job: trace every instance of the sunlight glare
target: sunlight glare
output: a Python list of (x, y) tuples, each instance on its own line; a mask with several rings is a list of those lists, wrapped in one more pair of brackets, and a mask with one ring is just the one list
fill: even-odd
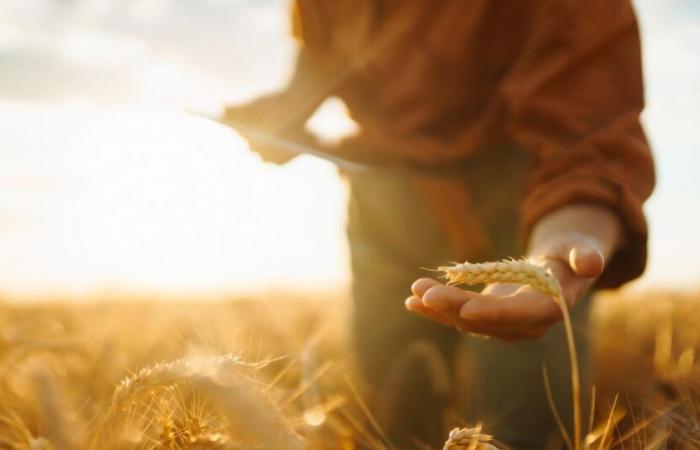
[(0, 283), (7, 292), (34, 295), (64, 291), (73, 295), (108, 288), (175, 294), (221, 294), (234, 291), (258, 291), (270, 288), (336, 287), (347, 283), (347, 254), (344, 237), (344, 188), (331, 164), (301, 156), (283, 168), (261, 163), (247, 148), (246, 144), (234, 131), (204, 119), (152, 108), (101, 109), (77, 102), (57, 107), (41, 105), (3, 105), (0, 130), (14, 148), (23, 148), (0, 175), (34, 180), (59, 179), (63, 187), (47, 190), (10, 189), (0, 205), (15, 216), (27, 218), (29, 224), (0, 234)]

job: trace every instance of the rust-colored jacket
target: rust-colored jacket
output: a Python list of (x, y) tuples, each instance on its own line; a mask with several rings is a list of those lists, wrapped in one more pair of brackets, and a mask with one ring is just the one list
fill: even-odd
[(306, 67), (297, 69), (297, 79), (303, 78), (306, 88), (300, 90), (312, 110), (316, 103), (331, 94), (341, 97), (361, 127), (362, 146), (344, 146), (353, 153), (342, 156), (381, 164), (413, 166), (449, 166), (465, 161), (469, 155), (504, 141), (513, 142), (530, 153), (534, 162), (522, 200), (521, 224), (524, 237), (543, 215), (571, 203), (592, 203), (608, 207), (618, 214), (624, 229), (624, 243), (611, 260), (600, 284), (616, 286), (641, 274), (645, 266), (647, 231), (642, 205), (654, 187), (653, 159), (638, 117), (644, 106), (639, 36), (635, 15), (628, 0), (295, 0), (295, 32), (303, 41), (302, 58)]

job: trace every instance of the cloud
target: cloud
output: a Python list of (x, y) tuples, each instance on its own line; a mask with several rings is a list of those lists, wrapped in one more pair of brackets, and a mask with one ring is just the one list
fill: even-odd
[[(0, 2), (0, 98), (29, 101), (54, 101), (75, 98), (86, 98), (98, 103), (151, 101), (172, 98), (182, 101), (203, 96), (233, 98), (249, 96), (256, 92), (272, 89), (284, 81), (288, 73), (294, 45), (288, 37), (286, 1), (190, 2), (173, 2), (169, 0), (82, 0), (51, 2), (27, 0)], [(177, 68), (172, 79), (154, 86), (143, 81), (163, 73), (162, 67)]]

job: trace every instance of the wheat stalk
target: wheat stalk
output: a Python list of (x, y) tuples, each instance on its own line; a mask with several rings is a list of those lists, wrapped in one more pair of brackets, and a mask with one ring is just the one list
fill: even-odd
[(443, 272), (445, 278), (451, 284), (478, 285), (500, 283), (513, 283), (527, 285), (533, 288), (551, 296), (560, 308), (564, 324), (570, 361), (573, 409), (573, 420), (574, 436), (573, 445), (576, 450), (580, 449), (581, 431), (580, 379), (577, 355), (572, 326), (568, 309), (560, 284), (551, 271), (524, 259), (515, 260), (511, 259), (493, 262), (475, 263), (455, 263), (449, 266), (438, 267), (438, 271)]

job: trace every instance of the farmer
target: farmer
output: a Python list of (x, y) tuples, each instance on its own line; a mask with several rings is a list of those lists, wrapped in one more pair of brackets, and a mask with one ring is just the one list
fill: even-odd
[[(244, 105), (227, 108), (225, 120), (254, 127), (287, 142), (303, 143), (373, 168), (347, 174), (350, 190), (348, 234), (352, 258), (354, 308), (353, 327), (355, 352), (377, 419), (396, 448), (440, 447), (447, 425), (482, 422), (484, 431), (515, 448), (543, 449), (560, 435), (547, 402), (542, 367), (546, 366), (555, 403), (565, 425), (571, 424), (569, 369), (560, 312), (552, 298), (524, 286), (492, 285), (479, 292), (446, 286), (431, 278), (423, 268), (464, 260), (476, 262), (524, 255), (538, 260), (558, 277), (573, 313), (582, 370), (587, 371), (587, 315), (590, 290), (616, 287), (639, 276), (645, 267), (647, 228), (642, 208), (654, 185), (653, 160), (638, 117), (644, 105), (638, 26), (629, 0), (529, 1), (476, 0), (297, 0), (294, 10), (294, 31), (301, 43), (294, 73), (286, 89)], [(303, 127), (320, 103), (330, 95), (343, 99), (361, 131), (335, 146), (322, 147)], [(290, 158), (281, 149), (248, 135), (251, 146), (267, 160), (281, 163)], [(446, 416), (448, 405), (457, 415)], [(591, 392), (584, 384), (584, 399)]]

